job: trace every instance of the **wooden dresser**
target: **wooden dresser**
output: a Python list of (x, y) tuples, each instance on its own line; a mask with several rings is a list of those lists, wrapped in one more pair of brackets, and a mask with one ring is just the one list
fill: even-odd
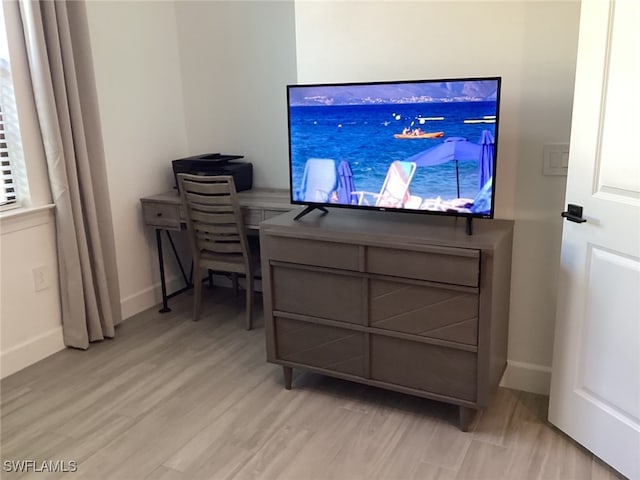
[(290, 212), (262, 222), (260, 230), (267, 360), (284, 366), (285, 386), (291, 388), (292, 368), (298, 368), (459, 405), (461, 428), (465, 431), (475, 410), (486, 406), (501, 377), (506, 365), (513, 222), (504, 220), (474, 220), (474, 235), (466, 236), (464, 219), (383, 212), (333, 209), (326, 216), (315, 211), (297, 221), (292, 220), (296, 212)]

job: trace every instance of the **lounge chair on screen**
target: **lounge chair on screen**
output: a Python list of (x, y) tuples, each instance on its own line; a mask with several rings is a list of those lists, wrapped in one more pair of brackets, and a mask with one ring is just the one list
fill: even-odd
[(296, 200), (309, 202), (326, 203), (330, 201), (331, 196), (338, 188), (338, 174), (336, 164), (333, 159), (309, 159), (306, 163), (300, 187), (296, 192)]
[(379, 193), (369, 192), (365, 191), (353, 192), (358, 198), (358, 205), (371, 205), (379, 207), (404, 208), (405, 204), (410, 201), (412, 196), (409, 191), (409, 186), (416, 169), (416, 165), (414, 162), (394, 161), (390, 167), (381, 189)]

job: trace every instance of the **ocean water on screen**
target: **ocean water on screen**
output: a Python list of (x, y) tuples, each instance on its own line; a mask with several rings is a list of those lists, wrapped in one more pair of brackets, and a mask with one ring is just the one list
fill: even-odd
[[(463, 137), (478, 144), (483, 130), (490, 130), (495, 137), (495, 123), (465, 123), (465, 120), (477, 120), (496, 115), (496, 102), (477, 102), (427, 103), (404, 104), (314, 106), (290, 107), (290, 133), (293, 189), (300, 187), (306, 161), (311, 158), (331, 158), (338, 163), (344, 159), (350, 162), (356, 189), (379, 193), (392, 161), (404, 160), (422, 151), (438, 145), (449, 137)], [(410, 193), (421, 197), (450, 199), (457, 198), (456, 162), (452, 161), (435, 166), (418, 167), (411, 183)], [(477, 161), (458, 161), (460, 194), (461, 198), (474, 198), (480, 189)], [(395, 139), (394, 134), (402, 133), (405, 127), (412, 129), (419, 127), (423, 132), (444, 132), (443, 137), (426, 139)], [(438, 118), (438, 120), (424, 120), (429, 118)]]

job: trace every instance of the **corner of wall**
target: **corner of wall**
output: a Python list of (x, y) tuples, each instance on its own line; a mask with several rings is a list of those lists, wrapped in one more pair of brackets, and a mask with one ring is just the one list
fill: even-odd
[(540, 365), (530, 363), (508, 360), (506, 369), (499, 386), (503, 387), (548, 396), (550, 391), (551, 375), (551, 368)]

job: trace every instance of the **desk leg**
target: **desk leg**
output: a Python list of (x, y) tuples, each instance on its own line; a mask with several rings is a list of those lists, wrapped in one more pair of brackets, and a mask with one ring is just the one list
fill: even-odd
[(158, 311), (161, 313), (166, 313), (172, 311), (168, 306), (168, 298), (167, 296), (164, 263), (162, 245), (161, 229), (156, 229), (156, 234), (158, 257), (161, 280), (162, 298), (163, 308)]
[(166, 233), (169, 240), (174, 254), (174, 258), (175, 258), (177, 262), (185, 282), (185, 287), (191, 287), (191, 280), (187, 276), (185, 271), (174, 243), (169, 231), (167, 229)]

